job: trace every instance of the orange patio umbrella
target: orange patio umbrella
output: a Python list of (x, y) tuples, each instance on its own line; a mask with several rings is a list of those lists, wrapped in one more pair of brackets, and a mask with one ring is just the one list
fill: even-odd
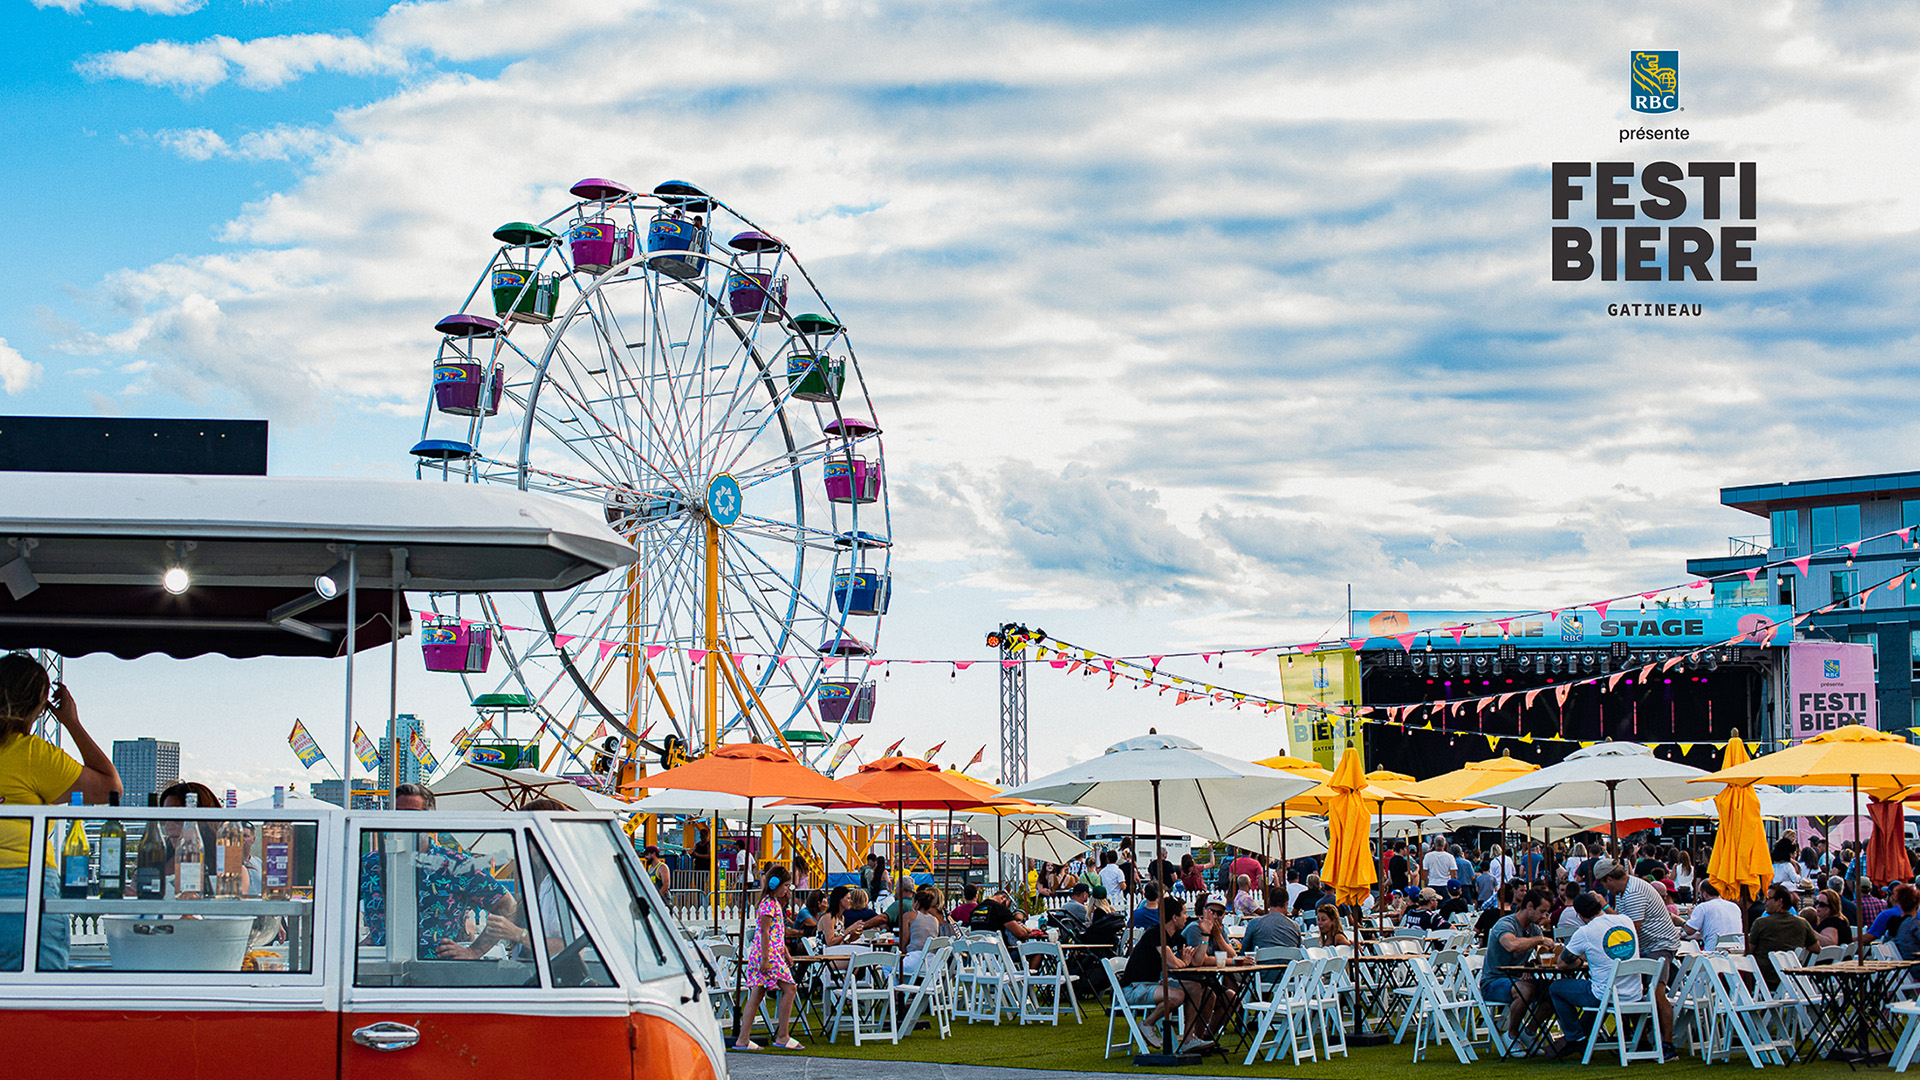
[[(998, 798), (1000, 789), (955, 770), (944, 770), (932, 762), (904, 756), (881, 758), (863, 766), (840, 783), (857, 793), (857, 801), (850, 804), (834, 802), (820, 804), (826, 806), (869, 805), (895, 809), (898, 817), (896, 838), (904, 834), (904, 811), (909, 810), (941, 810), (980, 809), (1014, 802)], [(895, 861), (900, 862), (896, 839)]]
[[(790, 799), (819, 804), (830, 801), (838, 806), (872, 806), (874, 802), (847, 786), (801, 764), (791, 753), (778, 747), (755, 743), (720, 745), (710, 755), (647, 778), (647, 788), (724, 792), (747, 798), (746, 829), (751, 836), (754, 801), (758, 799)], [(743, 875), (739, 944), (743, 956), (746, 950), (746, 879)], [(744, 964), (736, 966), (736, 996), (740, 993)], [(718, 834), (713, 845), (717, 858)]]
[[(1731, 900), (1737, 896), (1744, 916), (1749, 906), (1749, 897), (1763, 895), (1772, 878), (1772, 866), (1758, 795), (1750, 784), (1728, 784), (1714, 798), (1719, 816), (1718, 830), (1707, 869), (1709, 879), (1722, 894)], [(1729, 737), (1721, 768), (1730, 769), (1747, 763), (1752, 759), (1737, 731)]]

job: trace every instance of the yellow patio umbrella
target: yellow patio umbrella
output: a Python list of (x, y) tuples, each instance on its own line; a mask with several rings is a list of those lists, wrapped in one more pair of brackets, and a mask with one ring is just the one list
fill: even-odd
[[(1860, 790), (1891, 795), (1920, 782), (1920, 748), (1908, 743), (1904, 737), (1859, 725), (1849, 725), (1815, 736), (1789, 748), (1696, 778), (1692, 782), (1718, 782), (1749, 787), (1760, 782), (1851, 787), (1854, 817), (1860, 814)], [(1860, 902), (1859, 876), (1855, 876), (1856, 911)]]
[(1368, 788), (1359, 751), (1350, 747), (1345, 751), (1334, 778), (1328, 785), (1333, 793), (1328, 806), (1329, 831), (1328, 836), (1329, 849), (1323, 878), (1334, 886), (1337, 903), (1358, 905), (1369, 895), (1378, 879), (1369, 848), (1367, 833), (1368, 804), (1363, 795)]
[[(1257, 760), (1255, 764), (1288, 772), (1298, 776), (1323, 783), (1332, 779), (1334, 774), (1315, 763), (1289, 755), (1279, 755), (1267, 759)], [(1279, 810), (1278, 826), (1281, 844), (1281, 860), (1284, 865), (1287, 861), (1287, 827), (1288, 807), (1283, 803)], [(1260, 821), (1263, 832), (1263, 863), (1265, 858), (1266, 822)]]
[[(1464, 799), (1515, 778), (1538, 770), (1539, 766), (1512, 758), (1510, 752), (1503, 752), (1501, 757), (1466, 763), (1462, 768), (1401, 787), (1404, 793), (1451, 799)], [(1503, 807), (1501, 818), (1502, 846), (1507, 843), (1507, 808)], [(1507, 863), (1503, 860), (1500, 864), (1502, 877)]]
[[(1771, 862), (1758, 795), (1751, 784), (1728, 784), (1713, 798), (1719, 813), (1718, 831), (1707, 869), (1709, 879), (1725, 897), (1737, 896), (1744, 916), (1750, 904), (1750, 897), (1763, 894), (1772, 878)], [(1726, 743), (1723, 770), (1747, 764), (1752, 759), (1736, 730)]]

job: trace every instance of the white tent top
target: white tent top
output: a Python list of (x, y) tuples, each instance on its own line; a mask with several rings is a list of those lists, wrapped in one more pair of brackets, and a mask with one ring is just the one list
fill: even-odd
[[(284, 797), (284, 809), (306, 811), (341, 811), (341, 807), (333, 803), (297, 794), (289, 790)], [(260, 810), (270, 810), (274, 809), (271, 795), (238, 803), (235, 809)]]

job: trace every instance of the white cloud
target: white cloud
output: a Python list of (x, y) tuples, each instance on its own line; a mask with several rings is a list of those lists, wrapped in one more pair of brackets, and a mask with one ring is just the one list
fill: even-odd
[(28, 389), (37, 382), (42, 370), (40, 365), (28, 360), (16, 349), (9, 345), (4, 338), (0, 338), (0, 388), (9, 394), (18, 394)]
[(153, 139), (188, 160), (205, 161), (216, 157), (246, 161), (287, 160), (312, 157), (338, 145), (339, 139), (319, 129), (309, 126), (277, 125), (267, 129), (243, 133), (233, 144), (214, 130), (206, 128), (166, 129), (154, 133)]
[(133, 11), (165, 16), (191, 14), (205, 6), (205, 0), (32, 0), (35, 7), (42, 8), (57, 7), (68, 12), (77, 14), (91, 2), (99, 6), (125, 11)]
[(396, 74), (406, 69), (405, 59), (395, 51), (381, 49), (353, 36), (311, 33), (260, 38), (243, 41), (222, 34), (194, 43), (163, 41), (144, 44), (129, 50), (96, 54), (78, 62), (78, 71), (91, 78), (117, 78), (190, 92), (203, 91), (232, 78), (248, 89), (272, 89), (317, 70), (350, 75)]

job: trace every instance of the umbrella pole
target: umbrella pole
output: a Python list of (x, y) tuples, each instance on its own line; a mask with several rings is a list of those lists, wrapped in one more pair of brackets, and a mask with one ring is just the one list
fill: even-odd
[(720, 818), (717, 811), (712, 815), (709, 837), (709, 850), (710, 870), (708, 896), (710, 913), (715, 937), (719, 936), (718, 916), (719, 882), (718, 861), (719, 827)]
[[(742, 1006), (744, 1002), (743, 991), (744, 968), (748, 947), (746, 935), (747, 879), (749, 874), (739, 873), (741, 893), (739, 952), (736, 964), (736, 984), (734, 990), (734, 1009), (736, 1016), (735, 1041), (737, 1045), (743, 1032), (750, 1038), (753, 1024), (752, 1018), (746, 1016)], [(753, 796), (748, 796), (745, 822), (746, 834), (750, 839), (752, 833), (753, 807)], [(767, 945), (763, 941), (762, 945), (763, 953)]]
[(1608, 783), (1610, 818), (1610, 842), (1609, 847), (1615, 859), (1619, 858), (1621, 850), (1620, 839), (1618, 835), (1618, 821), (1615, 783)]
[[(1159, 1055), (1144, 1055), (1136, 1058), (1136, 1064), (1157, 1065), (1198, 1064), (1199, 1055), (1182, 1055), (1178, 1053), (1172, 1021), (1172, 1010), (1162, 1018), (1162, 1044), (1164, 1053)], [(1152, 849), (1157, 854), (1161, 830), (1159, 792), (1160, 780), (1150, 780), (1154, 811), (1154, 845)], [(1156, 927), (1162, 945), (1169, 948), (1165, 915), (1167, 909), (1164, 900), (1161, 906), (1161, 917)], [(1160, 979), (1162, 1001), (1169, 995), (1168, 974), (1164, 957), (1162, 957)]]
[(1287, 808), (1284, 801), (1281, 805), (1280, 838), (1282, 870), (1282, 885), (1285, 889), (1286, 878), (1285, 873), (1287, 861)]
[[(1500, 880), (1497, 888), (1503, 890), (1506, 883), (1506, 870), (1508, 859), (1505, 850), (1511, 846), (1508, 830), (1508, 817), (1509, 809), (1503, 806), (1502, 811), (1501, 840), (1502, 853), (1499, 871)], [(1496, 893), (1496, 907), (1498, 903), (1498, 893)]]
[[(1853, 886), (1856, 920), (1861, 912), (1861, 868), (1857, 862), (1865, 858), (1865, 844), (1861, 843), (1856, 862), (1853, 868)], [(1858, 773), (1851, 776), (1852, 804), (1855, 823), (1859, 821), (1859, 798)], [(1862, 948), (1859, 944), (1861, 928), (1854, 928), (1853, 935), (1857, 958), (1865, 959)], [(1861, 1049), (1863, 1056), (1866, 1050), (1864, 1030), (1863, 1029)], [(1860, 837), (1857, 823), (1855, 828), (1856, 840)]]

